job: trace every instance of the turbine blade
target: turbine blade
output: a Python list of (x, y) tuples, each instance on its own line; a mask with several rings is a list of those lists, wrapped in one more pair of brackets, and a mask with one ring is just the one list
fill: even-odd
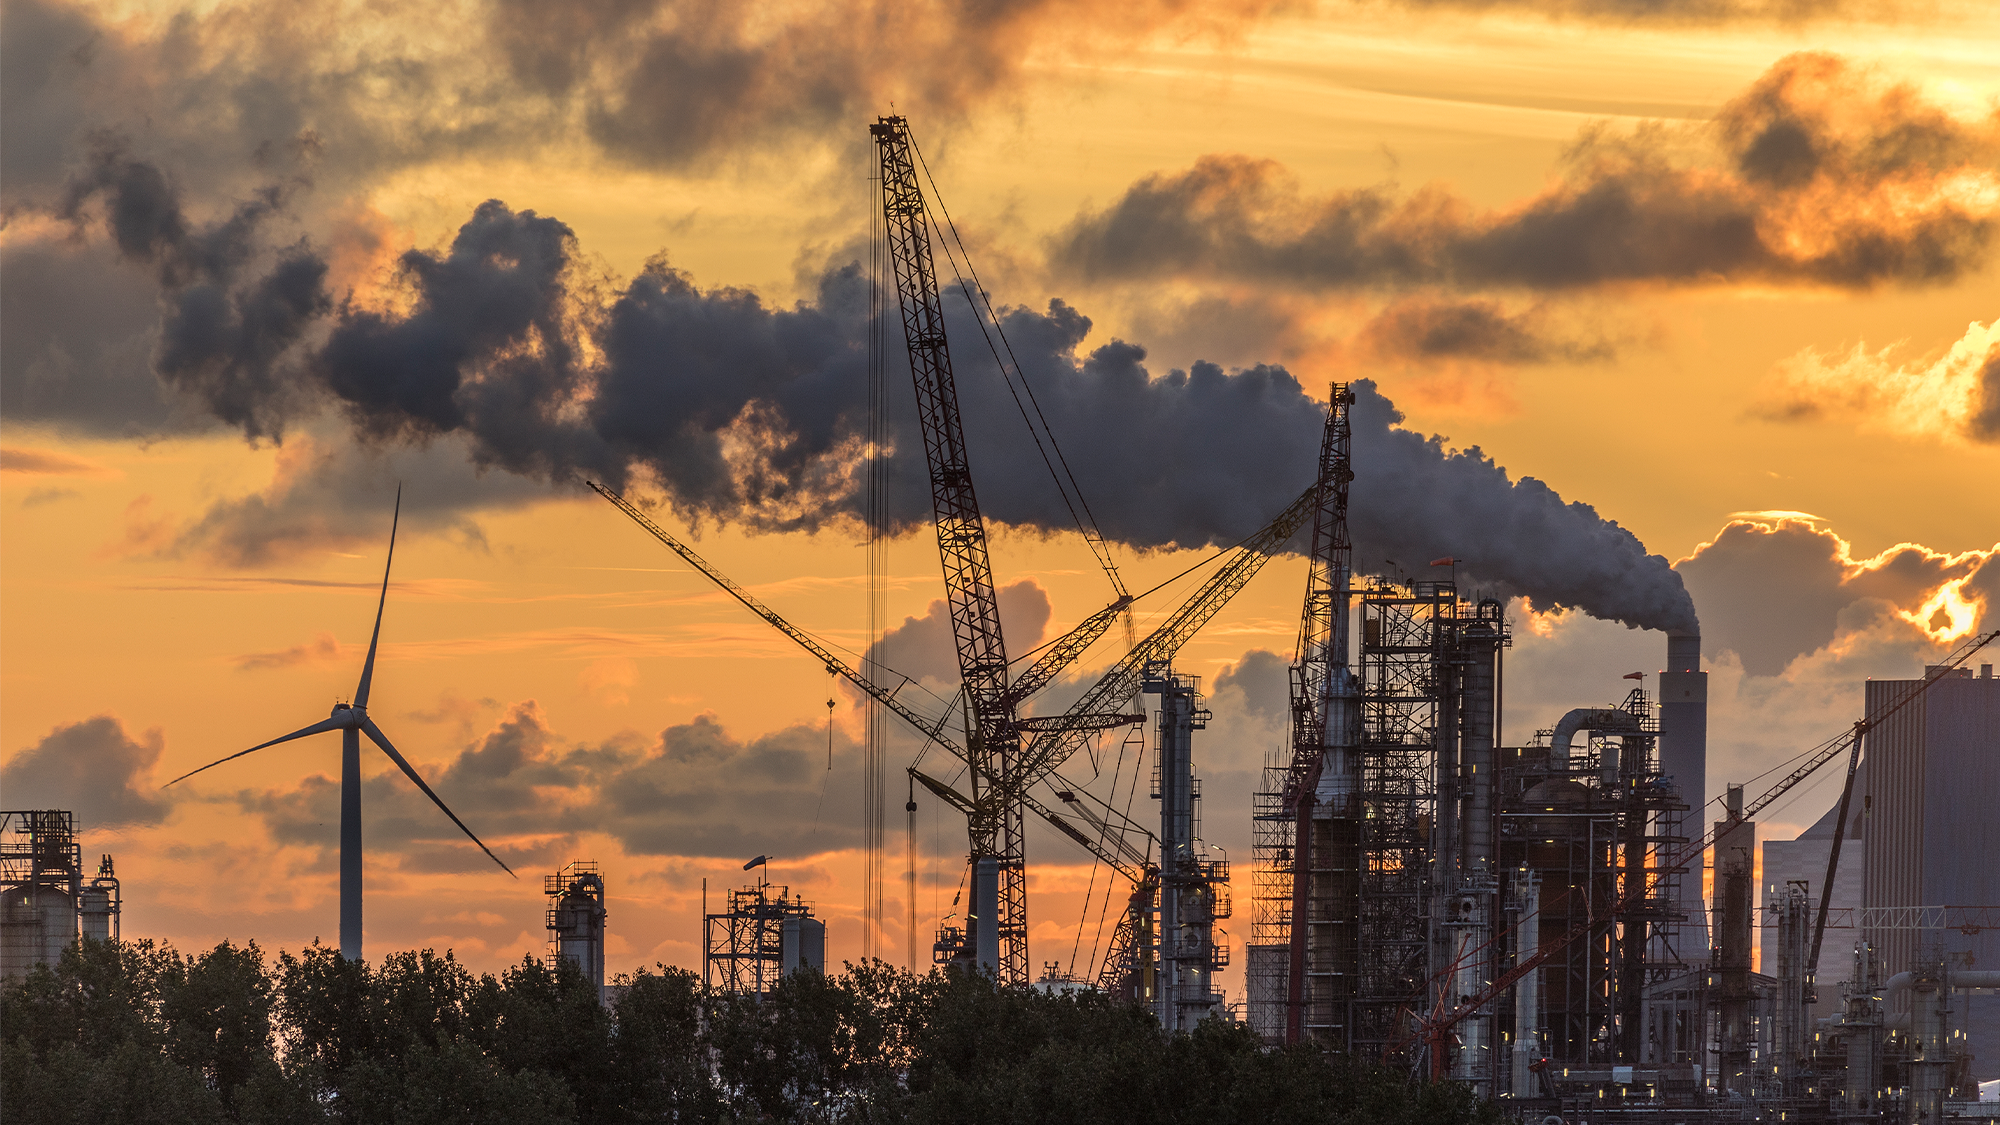
[(519, 877), (485, 845), (449, 808), (435, 793), (407, 761), (393, 746), (372, 719), (364, 719), (362, 730), (455, 824), (497, 864), (514, 877)]
[(164, 784), (161, 788), (166, 788), (184, 779), (213, 767), (268, 747), (314, 734), (341, 729), (347, 724), (343, 718), (330, 717), (307, 727), (223, 758), (188, 772)]
[(366, 709), (372, 683), (372, 677), (393, 557), (394, 544), (399, 521), (401, 486), (399, 482), (392, 522), (392, 530), (381, 593), (378, 603), (378, 613), (360, 682), (353, 702), (356, 707)]

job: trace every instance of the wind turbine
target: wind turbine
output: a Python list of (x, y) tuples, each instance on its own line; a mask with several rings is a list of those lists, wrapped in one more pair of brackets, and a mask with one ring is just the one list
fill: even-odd
[(340, 886), (340, 952), (346, 960), (362, 959), (362, 857), (360, 751), (363, 734), (383, 751), (422, 792), (501, 868), (518, 878), (442, 801), (367, 714), (367, 710), (400, 510), (399, 485), (388, 554), (376, 621), (359, 683), (352, 702), (336, 702), (329, 718), (206, 765), (165, 783), (168, 787), (192, 775), (262, 749), (323, 732), (342, 732)]

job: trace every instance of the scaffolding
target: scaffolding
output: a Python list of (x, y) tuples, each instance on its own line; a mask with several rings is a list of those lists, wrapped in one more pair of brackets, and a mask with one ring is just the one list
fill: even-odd
[(705, 987), (730, 994), (763, 995), (784, 977), (803, 968), (824, 971), (825, 924), (812, 916), (810, 905), (802, 898), (789, 897), (789, 887), (760, 883), (729, 892), (727, 911), (704, 914), (703, 978)]

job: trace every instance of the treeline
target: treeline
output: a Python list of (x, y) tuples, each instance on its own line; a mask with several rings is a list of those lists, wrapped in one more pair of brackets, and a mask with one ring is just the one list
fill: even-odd
[(664, 966), (626, 978), (609, 1007), (567, 962), (554, 971), (531, 959), (498, 975), (472, 975), (448, 953), (398, 952), (374, 964), (349, 962), (320, 945), (268, 962), (258, 946), (224, 943), (195, 957), (147, 942), (87, 943), (0, 994), (0, 1097), (8, 1121), (43, 1123), (342, 1123), (397, 1125), (688, 1122), (1238, 1123), (1325, 1122), (1341, 1125), (1447, 1125), (1501, 1120), (1460, 1086), (1415, 1084), (1395, 1072), (1347, 1063), (1312, 1049), (1264, 1050), (1245, 1029), (1212, 1020), (1190, 1035), (1163, 1036), (1148, 1013), (1098, 997), (1056, 997), (943, 971), (921, 976), (879, 963), (790, 977), (762, 1000), (705, 993), (696, 974)]

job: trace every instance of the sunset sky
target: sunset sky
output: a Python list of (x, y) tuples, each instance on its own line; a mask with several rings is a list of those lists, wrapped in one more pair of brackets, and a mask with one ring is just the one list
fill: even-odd
[[(702, 879), (717, 902), (755, 854), (829, 920), (829, 959), (862, 955), (860, 712), (853, 693), (582, 486), (608, 479), (790, 620), (851, 652), (867, 645), (859, 481), (875, 114), (905, 114), (1131, 589), (1149, 589), (1259, 526), (1309, 482), (1328, 383), (1368, 380), (1357, 418), (1357, 564), (1382, 573), (1454, 554), (1468, 589), (1513, 599), (1504, 736), (1517, 744), (1571, 707), (1621, 699), (1625, 672), (1658, 670), (1681, 581), (1701, 616), (1711, 673), (1709, 793), (1761, 774), (1854, 721), (1865, 677), (1909, 677), (2000, 612), (2000, 12), (1992, 4), (1733, 0), (847, 3), (84, 4), (7, 0), (0, 32), (0, 807), (75, 809), (88, 855), (116, 854), (126, 932), (193, 948), (255, 938), (266, 950), (337, 938), (337, 739), (278, 746), (162, 791), (175, 774), (319, 719), (359, 678), (399, 481), (404, 508), (370, 713), (520, 879), (499, 872), (380, 755), (365, 754), (369, 954), (429, 944), (488, 971), (545, 946), (539, 875), (594, 858), (610, 884), (610, 968), (698, 963)], [(1055, 636), (1111, 599), (960, 301), (952, 341), (1013, 655)], [(1305, 565), (1280, 557), (1181, 655), (1216, 715), (1196, 744), (1206, 838), (1238, 860), (1235, 993), (1248, 929), (1249, 796), (1282, 725)], [(955, 684), (908, 378), (895, 366), (889, 660), (930, 710)], [(1107, 878), (1048, 831), (1030, 838), (1031, 961), (1088, 964)], [(963, 868), (963, 820), (922, 796), (916, 838), (921, 944), (951, 905)], [(884, 957), (904, 959), (904, 735), (891, 747)], [(1113, 735), (1077, 770), (1125, 794), (1137, 763)], [(1824, 783), (1765, 814), (1766, 836), (1791, 836), (1825, 809)], [(1116, 630), (1051, 697), (1064, 703), (1116, 656)], [(1140, 628), (1193, 587), (1187, 578), (1140, 603)]]

